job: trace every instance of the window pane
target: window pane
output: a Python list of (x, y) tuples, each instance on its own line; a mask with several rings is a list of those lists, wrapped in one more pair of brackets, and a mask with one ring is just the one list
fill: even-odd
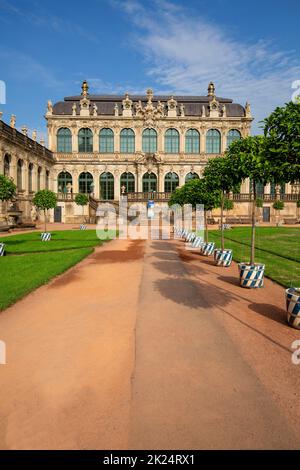
[(142, 146), (143, 152), (148, 153), (155, 153), (157, 150), (157, 134), (155, 130), (153, 129), (145, 129), (143, 133), (143, 141)]
[(165, 152), (168, 153), (178, 153), (179, 151), (179, 134), (177, 130), (175, 129), (168, 129), (165, 134)]
[(67, 128), (62, 128), (58, 130), (57, 137), (57, 152), (61, 152), (66, 153), (72, 152), (72, 142), (71, 131)]
[(112, 130), (110, 129), (102, 129), (100, 132), (100, 143), (99, 147), (101, 153), (113, 153), (114, 151), (114, 134)]
[(165, 180), (164, 189), (166, 193), (170, 193), (174, 191), (179, 185), (179, 178), (177, 174), (173, 172), (169, 172), (165, 177)]
[(135, 151), (135, 135), (132, 129), (124, 129), (121, 131), (120, 140), (121, 140), (120, 151), (123, 153), (134, 153)]
[(199, 132), (195, 129), (191, 129), (187, 131), (185, 141), (185, 152), (193, 154), (200, 153), (200, 139)]
[(100, 177), (100, 189), (101, 199), (106, 200), (114, 200), (114, 178), (112, 174), (108, 172), (104, 172)]
[(78, 148), (79, 152), (83, 152), (88, 153), (93, 152), (93, 135), (91, 130), (89, 129), (81, 129), (78, 134)]
[(220, 153), (221, 149), (221, 136), (219, 131), (215, 129), (214, 129), (207, 131), (206, 138), (206, 152), (209, 154), (213, 154)]
[(129, 172), (130, 173), (124, 173), (121, 175), (120, 184), (121, 191), (122, 191), (122, 187), (125, 187), (125, 193), (131, 193), (135, 192), (135, 178), (133, 174)]
[(228, 148), (231, 144), (233, 142), (241, 139), (241, 135), (239, 131), (234, 129), (233, 129), (229, 131), (227, 135), (227, 146)]

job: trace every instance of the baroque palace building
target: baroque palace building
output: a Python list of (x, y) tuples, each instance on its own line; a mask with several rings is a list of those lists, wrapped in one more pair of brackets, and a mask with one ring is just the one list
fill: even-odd
[[(80, 221), (81, 209), (73, 202), (77, 192), (90, 194), (90, 206), (95, 209), (97, 201), (119, 201), (121, 194), (126, 194), (130, 202), (139, 202), (153, 199), (160, 203), (166, 203), (172, 191), (192, 178), (201, 178), (207, 159), (224, 153), (231, 142), (249, 135), (253, 118), (248, 102), (244, 107), (230, 99), (216, 97), (214, 83), (209, 83), (207, 96), (155, 96), (150, 88), (144, 96), (90, 95), (88, 83), (83, 81), (81, 95), (68, 97), (53, 105), (49, 100), (46, 114), (49, 150), (36, 142), (36, 135), (28, 137), (26, 127), (19, 132), (15, 128), (15, 116), (11, 118), (10, 126), (0, 121), (0, 146), (3, 171), (15, 179), (19, 190), (18, 197), (24, 215), (28, 218), (32, 210), (30, 202), (34, 191), (48, 187), (58, 193), (59, 203), (52, 218), (57, 221), (70, 222)], [(295, 217), (296, 202), (300, 188), (286, 185), (283, 189), (270, 186), (258, 188), (264, 200), (264, 221), (272, 220), (274, 213), (271, 202), (278, 198), (286, 199), (290, 204), (286, 204), (286, 216)], [(250, 214), (250, 182), (245, 180), (241, 188), (241, 193), (232, 196), (235, 200), (235, 208), (231, 215), (247, 218)]]

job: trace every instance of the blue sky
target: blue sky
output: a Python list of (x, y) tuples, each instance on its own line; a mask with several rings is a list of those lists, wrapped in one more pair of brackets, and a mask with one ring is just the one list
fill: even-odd
[(296, 0), (251, 0), (248, 5), (240, 0), (167, 0), (90, 0), (86, 3), (78, 0), (45, 0), (41, 1), (17, 0), (0, 0), (0, 80), (6, 81), (7, 91), (6, 105), (0, 105), (7, 122), (11, 113), (17, 115), (17, 127), (21, 128), (25, 124), (31, 129), (37, 129), (42, 137), (45, 132), (45, 122), (43, 117), (48, 99), (58, 101), (69, 95), (79, 94), (81, 81), (88, 78), (93, 93), (139, 93), (152, 86), (155, 93), (205, 94), (210, 80), (215, 81), (218, 96), (229, 97), (243, 104), (249, 99), (256, 119), (253, 131), (258, 132), (258, 122), (276, 107), (291, 99), (293, 81), (300, 80), (300, 49), (299, 32), (300, 2)]

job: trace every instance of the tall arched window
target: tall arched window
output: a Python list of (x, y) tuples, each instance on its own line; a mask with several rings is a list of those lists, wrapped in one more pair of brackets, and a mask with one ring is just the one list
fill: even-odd
[(108, 128), (105, 128), (100, 130), (99, 138), (100, 140), (99, 145), (100, 153), (113, 153), (114, 151), (114, 134), (113, 130)]
[(155, 153), (157, 150), (157, 133), (155, 129), (146, 129), (143, 131), (142, 142), (142, 146), (143, 152), (148, 153)]
[(170, 172), (165, 175), (164, 188), (164, 190), (166, 193), (170, 193), (174, 191), (179, 185), (179, 178), (176, 172)]
[(37, 176), (37, 191), (40, 191), (41, 189), (41, 180), (42, 168), (40, 167), (38, 167)]
[(78, 134), (78, 151), (82, 153), (88, 153), (93, 152), (93, 134), (91, 130), (87, 128), (81, 128)]
[(207, 132), (206, 137), (206, 152), (209, 154), (216, 154), (221, 152), (221, 136), (220, 132), (216, 129), (212, 129)]
[(89, 194), (93, 192), (93, 176), (88, 172), (84, 172), (79, 175), (79, 192), (85, 194)]
[(200, 153), (200, 136), (199, 132), (195, 129), (190, 129), (186, 132), (185, 139), (185, 152), (191, 154), (196, 154)]
[(168, 129), (165, 133), (165, 152), (168, 153), (178, 153), (179, 151), (179, 132), (175, 129), (171, 128), (173, 129)]
[(124, 187), (126, 188), (125, 193), (131, 193), (135, 192), (135, 179), (134, 175), (130, 172), (126, 172), (122, 174), (120, 180), (120, 188)]
[(23, 160), (19, 159), (17, 165), (17, 187), (19, 191), (22, 191), (23, 187)]
[(232, 129), (228, 132), (227, 137), (227, 146), (228, 148), (231, 144), (233, 142), (241, 139), (241, 135), (239, 131), (235, 129)]
[(66, 128), (60, 128), (57, 133), (57, 152), (64, 153), (68, 153), (72, 152), (72, 137), (70, 129)]
[(70, 188), (70, 192), (71, 192), (72, 182), (72, 177), (70, 173), (68, 172), (62, 172), (60, 173), (59, 173), (57, 181), (58, 188), (58, 192), (66, 194), (68, 192), (68, 188)]
[(114, 178), (111, 172), (105, 172), (101, 174), (100, 179), (100, 191), (101, 199), (104, 200), (114, 200)]
[(5, 155), (4, 162), (4, 175), (8, 177), (10, 176), (10, 157), (9, 155)]
[(194, 172), (191, 172), (187, 174), (185, 178), (185, 183), (186, 183), (191, 180), (195, 179), (199, 179), (199, 175), (198, 174)]
[(143, 177), (143, 192), (152, 192), (157, 190), (157, 178), (155, 174), (153, 173), (145, 173)]
[(120, 149), (121, 153), (134, 153), (135, 151), (135, 135), (133, 130), (131, 129), (123, 129), (120, 134)]
[(49, 184), (50, 174), (49, 170), (46, 170), (45, 175), (45, 187), (48, 191), (49, 187)]
[(31, 162), (28, 166), (28, 191), (31, 192), (33, 191), (33, 165)]

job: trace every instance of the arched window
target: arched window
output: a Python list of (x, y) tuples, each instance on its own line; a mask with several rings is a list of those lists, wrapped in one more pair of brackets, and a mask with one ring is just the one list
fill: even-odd
[(216, 154), (221, 152), (221, 135), (219, 131), (215, 129), (212, 129), (207, 132), (206, 137), (206, 152), (209, 154)]
[(46, 170), (45, 175), (45, 187), (48, 191), (49, 187), (49, 182), (50, 174), (49, 170)]
[(4, 175), (8, 177), (10, 176), (10, 157), (9, 155), (5, 155), (4, 162)]
[(100, 140), (99, 144), (100, 152), (101, 153), (113, 153), (114, 151), (114, 134), (113, 130), (108, 128), (105, 128), (100, 130), (99, 138)]
[(120, 188), (124, 187), (126, 188), (125, 193), (131, 193), (135, 192), (135, 178), (133, 174), (129, 172), (126, 172), (122, 174), (120, 180)]
[(195, 179), (199, 179), (199, 175), (198, 174), (194, 172), (191, 172), (187, 174), (185, 178), (185, 183), (186, 183), (191, 180)]
[(38, 167), (37, 176), (37, 191), (40, 191), (41, 189), (41, 180), (42, 168), (40, 167)]
[(135, 151), (135, 135), (133, 130), (131, 129), (123, 129), (120, 134), (120, 149), (121, 153), (134, 153)]
[(17, 165), (17, 187), (19, 191), (22, 191), (23, 187), (23, 160), (19, 159)]
[(57, 152), (64, 153), (68, 153), (72, 152), (72, 137), (70, 129), (66, 128), (60, 128), (57, 133)]
[(68, 188), (70, 188), (70, 192), (72, 192), (72, 177), (70, 173), (68, 172), (62, 172), (60, 173), (59, 173), (57, 181), (58, 188), (58, 192), (60, 193), (67, 194), (68, 190)]
[(166, 174), (164, 184), (164, 190), (166, 193), (170, 193), (174, 191), (179, 185), (179, 178), (177, 174), (178, 173), (170, 172)]
[(114, 200), (114, 178), (111, 172), (105, 172), (101, 174), (100, 179), (100, 191), (101, 199), (104, 200)]
[(171, 128), (173, 129), (168, 129), (165, 133), (165, 152), (168, 153), (178, 153), (179, 151), (179, 132), (175, 129)]
[(233, 142), (241, 139), (241, 135), (239, 131), (235, 129), (232, 129), (228, 132), (227, 137), (227, 146), (228, 148), (231, 144)]
[(185, 152), (191, 154), (196, 154), (200, 153), (200, 136), (199, 132), (195, 129), (191, 129), (186, 132), (185, 139)]
[(81, 128), (78, 134), (78, 151), (82, 153), (88, 153), (93, 152), (93, 134), (91, 130), (87, 128)]
[(29, 192), (33, 192), (33, 184), (32, 186), (33, 180), (33, 165), (31, 162), (28, 167), (28, 190)]
[(143, 152), (148, 153), (155, 153), (157, 150), (157, 132), (153, 129), (146, 129), (143, 131), (142, 142), (142, 146)]
[(143, 177), (143, 192), (152, 192), (157, 190), (157, 178), (155, 174), (153, 173), (145, 173)]
[(93, 192), (93, 187), (94, 185), (93, 180), (93, 176), (88, 172), (84, 172), (79, 175), (79, 192), (85, 194), (89, 194)]
[(258, 181), (257, 183), (256, 181), (256, 195), (259, 197), (263, 197), (264, 195), (264, 184), (262, 182)]

